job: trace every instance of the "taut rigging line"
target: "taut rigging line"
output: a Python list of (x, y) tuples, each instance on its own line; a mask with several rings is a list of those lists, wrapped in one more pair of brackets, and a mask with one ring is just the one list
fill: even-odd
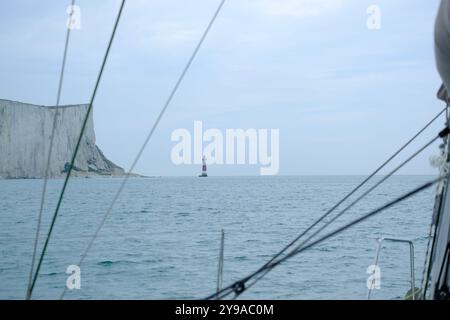
[[(124, 179), (122, 180), (121, 184), (112, 201), (102, 218), (93, 236), (81, 257), (78, 267), (80, 266), (84, 260), (108, 217), (111, 212), (114, 205), (118, 199), (134, 169), (156, 129), (163, 116), (170, 104), (196, 56), (209, 32), (220, 12), (226, 0), (221, 0), (218, 6), (205, 30), (200, 39), (183, 70), (177, 80), (159, 114), (145, 140), (134, 160)], [(60, 297), (61, 300), (66, 292), (66, 286)]]
[[(447, 127), (427, 143), (393, 170), (381, 180), (348, 206), (341, 211), (332, 219), (309, 237), (289, 253), (275, 262), (276, 258), (281, 255), (308, 231), (303, 231), (295, 240), (291, 242), (260, 268), (256, 271), (218, 292), (217, 292), (205, 298), (207, 299), (220, 299), (225, 297), (234, 292), (236, 296), (240, 294), (248, 288), (252, 286), (261, 279), (271, 270), (282, 262), (312, 246), (306, 243), (340, 216), (362, 199), (379, 185), (418, 155), (439, 138), (442, 138), (448, 135), (450, 131), (448, 127)], [(324, 218), (331, 213), (331, 209), (312, 225), (316, 225)], [(244, 285), (249, 281), (257, 276), (259, 276), (247, 287)], [(439, 179), (435, 180), (432, 184), (436, 183), (442, 180), (442, 176)], [(313, 228), (311, 226), (306, 229), (309, 231)], [(439, 113), (439, 115), (446, 110), (446, 108)], [(319, 242), (315, 241), (311, 243), (316, 244)], [(437, 118), (435, 117), (432, 121), (433, 121)], [(430, 121), (426, 127), (431, 123)]]
[(95, 99), (107, 60), (116, 32), (120, 19), (126, 0), (122, 0), (108, 44), (101, 66), (94, 88), (88, 107), (82, 126), (78, 140), (73, 153), (69, 168), (66, 175), (64, 182), (57, 204), (43, 248), (30, 286), (27, 295), (27, 299), (31, 299), (32, 294), (48, 245), (60, 208), (63, 198), (75, 161), (88, 120), (92, 110), (93, 103)]
[(445, 107), (424, 126), (384, 162), (377, 168), (366, 178), (353, 189), (326, 212), (315, 221), (309, 226), (300, 234), (275, 255), (265, 264), (259, 269), (254, 273), (259, 273), (271, 263), (284, 253), (324, 219), (332, 213), (343, 203), (368, 182), (389, 163), (409, 145), (423, 132), (449, 108)]

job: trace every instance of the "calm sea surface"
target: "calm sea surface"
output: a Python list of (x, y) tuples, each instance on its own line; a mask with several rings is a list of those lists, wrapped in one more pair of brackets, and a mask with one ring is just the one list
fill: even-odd
[[(225, 229), (224, 285), (229, 284), (259, 267), (361, 181), (363, 176), (279, 176), (278, 177), (138, 178), (130, 180), (81, 268), (81, 289), (67, 292), (66, 299), (197, 299), (215, 291), (221, 229)], [(435, 191), (434, 187), (297, 256), (274, 270), (241, 297), (249, 299), (365, 299), (366, 293), (367, 267), (374, 262), (377, 237), (388, 236), (414, 240), (417, 287), (420, 283)], [(57, 299), (63, 290), (67, 276), (65, 272), (68, 265), (76, 264), (118, 187), (122, 179), (72, 179), (69, 185), (35, 289), (34, 299)], [(23, 299), (26, 291), (38, 211), (42, 180), (0, 180), (0, 299)], [(386, 244), (381, 254), (381, 288), (372, 294), (374, 299), (397, 299), (403, 297), (409, 286), (409, 249), (401, 244)], [(334, 224), (333, 228), (370, 210), (432, 178), (424, 176), (396, 176), (389, 180)], [(41, 240), (47, 231), (62, 180), (52, 180), (49, 187)]]

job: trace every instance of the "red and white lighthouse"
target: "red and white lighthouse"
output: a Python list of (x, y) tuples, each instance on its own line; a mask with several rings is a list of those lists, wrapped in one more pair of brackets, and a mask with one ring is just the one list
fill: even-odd
[(200, 177), (205, 177), (209, 176), (207, 175), (207, 171), (206, 158), (204, 155), (202, 158), (202, 171), (201, 175), (198, 176)]

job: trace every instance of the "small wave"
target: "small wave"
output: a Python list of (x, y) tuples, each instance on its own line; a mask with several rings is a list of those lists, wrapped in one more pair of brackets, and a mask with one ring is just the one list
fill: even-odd
[(248, 260), (248, 257), (246, 256), (240, 256), (233, 258), (236, 260), (243, 261)]
[(325, 247), (318, 247), (316, 248), (312, 248), (313, 250), (323, 252), (330, 252), (335, 250), (335, 248)]
[(146, 259), (148, 260), (144, 260), (143, 263), (147, 264), (151, 263), (149, 264), (155, 264), (162, 263), (163, 261), (163, 259)]
[(138, 263), (138, 262), (126, 260), (118, 260), (116, 261), (107, 260), (99, 262), (98, 261), (97, 265), (108, 267), (115, 265), (124, 264), (134, 264)]

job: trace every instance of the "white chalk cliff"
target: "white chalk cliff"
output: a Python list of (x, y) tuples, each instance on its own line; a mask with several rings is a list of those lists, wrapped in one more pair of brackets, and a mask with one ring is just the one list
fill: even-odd
[[(86, 104), (61, 106), (60, 108), (41, 106), (0, 99), (0, 179), (31, 178), (44, 178), (55, 111), (59, 112), (55, 134), (52, 155), (49, 170), (49, 177), (60, 177), (64, 175), (70, 163), (88, 107)], [(75, 176), (109, 176), (124, 175), (124, 170), (106, 158), (96, 144), (93, 121), (91, 113), (77, 156), (72, 173)]]

